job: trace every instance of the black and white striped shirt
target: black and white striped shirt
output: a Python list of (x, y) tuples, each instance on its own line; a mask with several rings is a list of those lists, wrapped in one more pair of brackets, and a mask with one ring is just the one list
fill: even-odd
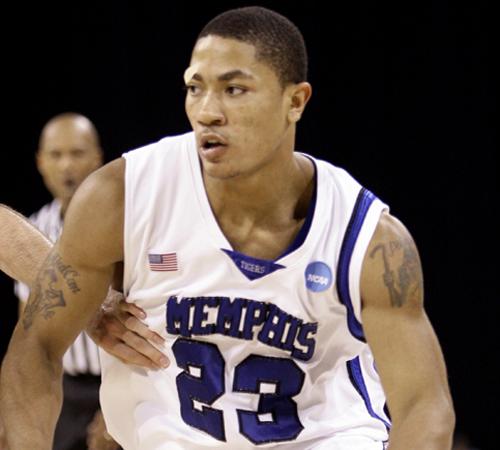
[[(86, 374), (100, 375), (100, 366), (98, 350), (97, 346), (88, 336), (84, 331), (76, 339), (64, 356), (63, 360), (63, 364), (65, 372), (71, 375)], [(57, 199), (44, 206), (37, 212), (30, 216), (30, 221), (51, 240), (54, 242), (58, 239), (62, 229), (61, 207), (60, 203)], [(29, 287), (16, 281), (14, 290), (16, 295), (22, 302), (26, 302), (29, 296)]]

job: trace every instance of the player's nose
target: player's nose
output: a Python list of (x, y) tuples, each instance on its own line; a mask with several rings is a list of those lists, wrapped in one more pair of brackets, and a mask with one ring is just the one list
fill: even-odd
[(201, 102), (198, 110), (196, 119), (198, 123), (209, 126), (212, 125), (224, 125), (226, 122), (226, 117), (224, 113), (223, 108), (220, 101), (214, 93), (207, 93)]

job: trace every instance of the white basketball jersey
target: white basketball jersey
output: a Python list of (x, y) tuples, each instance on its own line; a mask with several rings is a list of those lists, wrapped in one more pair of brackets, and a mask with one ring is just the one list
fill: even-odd
[(101, 402), (109, 432), (127, 450), (160, 450), (216, 448), (234, 449), (279, 448), (294, 450), (348, 448), (353, 446), (333, 446), (337, 440), (351, 439), (377, 443), (376, 447), (362, 446), (356, 448), (381, 448), (388, 437), (389, 419), (384, 411), (385, 400), (370, 351), (364, 339), (360, 316), (360, 272), (363, 258), (382, 211), (387, 207), (343, 170), (311, 157), (316, 167), (316, 188), (306, 221), (294, 244), (275, 262), (253, 258), (234, 251), (218, 226), (205, 191), (194, 136), (190, 133), (164, 139), (157, 143), (126, 153), (124, 250), (125, 254), (124, 288), (127, 298), (146, 310), (148, 326), (166, 339), (163, 351), (172, 363), (167, 369), (155, 371), (129, 366), (101, 351), (103, 375)]

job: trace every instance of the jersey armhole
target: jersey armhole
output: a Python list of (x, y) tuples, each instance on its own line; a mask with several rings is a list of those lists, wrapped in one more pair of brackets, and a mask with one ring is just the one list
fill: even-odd
[(131, 268), (129, 265), (130, 258), (127, 256), (130, 254), (128, 234), (129, 230), (129, 222), (128, 217), (132, 217), (132, 213), (131, 209), (133, 204), (131, 189), (127, 189), (128, 185), (127, 180), (130, 176), (131, 165), (129, 162), (130, 155), (125, 152), (122, 156), (125, 161), (124, 193), (123, 226), (124, 227), (123, 232), (124, 239), (123, 246), (123, 295), (127, 298), (129, 291), (131, 281), (130, 276)]
[(367, 250), (376, 228), (379, 222), (382, 213), (390, 208), (376, 197), (367, 213), (354, 248), (349, 269), (349, 289), (353, 306), (353, 311), (355, 316), (359, 323), (362, 323), (361, 318), (361, 296), (360, 291), (362, 264)]

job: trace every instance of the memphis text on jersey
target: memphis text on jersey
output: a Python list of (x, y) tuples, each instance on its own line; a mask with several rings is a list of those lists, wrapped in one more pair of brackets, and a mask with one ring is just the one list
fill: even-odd
[(179, 300), (177, 296), (171, 296), (167, 303), (167, 332), (171, 334), (186, 337), (216, 334), (225, 335), (244, 340), (253, 340), (255, 336), (261, 343), (289, 352), (292, 358), (307, 361), (313, 356), (315, 345), (314, 335), (317, 331), (317, 323), (306, 323), (282, 310), (274, 304), (244, 298), (214, 297), (183, 297)]

